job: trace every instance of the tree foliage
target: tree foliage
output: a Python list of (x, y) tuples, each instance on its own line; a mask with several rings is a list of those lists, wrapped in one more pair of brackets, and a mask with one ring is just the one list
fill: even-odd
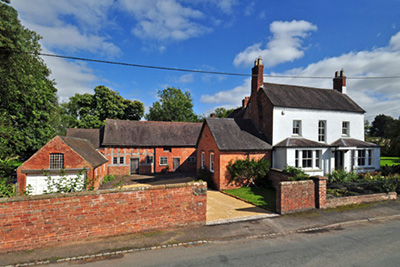
[(38, 40), (42, 37), (22, 26), (18, 19), (18, 15), (16, 10), (6, 3), (9, 1), (1, 0), (0, 5), (0, 118), (0, 158), (5, 159), (17, 156), (24, 158), (29, 157), (55, 135), (55, 127), (52, 118), (57, 111), (58, 103), (56, 95), (57, 91), (52, 80), (49, 79), (50, 71), (38, 55), (41, 50)]
[(144, 115), (144, 105), (139, 101), (133, 101), (125, 99), (117, 93), (102, 85), (96, 87), (94, 90), (94, 95), (88, 93), (84, 94), (76, 94), (70, 98), (69, 102), (61, 104), (65, 112), (64, 120), (67, 127), (90, 128), (98, 128), (105, 124), (104, 123), (106, 118), (115, 119), (134, 120), (138, 120)]
[(222, 107), (220, 108), (216, 108), (215, 110), (215, 114), (217, 118), (225, 118), (229, 117), (229, 115), (236, 109), (226, 109)]
[(381, 137), (385, 138), (387, 135), (388, 128), (394, 121), (394, 119), (390, 116), (385, 115), (383, 114), (379, 114), (381, 115), (377, 115), (372, 123), (372, 125), (370, 129), (370, 135), (376, 137)]
[(156, 121), (173, 121), (194, 122), (198, 122), (199, 120), (198, 116), (194, 113), (193, 108), (192, 99), (190, 94), (187, 90), (184, 94), (179, 88), (169, 87), (165, 89), (158, 91), (158, 95), (160, 100), (153, 103), (149, 110), (149, 113), (145, 116), (147, 120)]
[(229, 161), (227, 168), (231, 176), (231, 181), (239, 182), (247, 186), (254, 185), (257, 181), (266, 177), (270, 169), (270, 163), (267, 159), (263, 158), (257, 160), (246, 158), (245, 160), (239, 159), (235, 161)]

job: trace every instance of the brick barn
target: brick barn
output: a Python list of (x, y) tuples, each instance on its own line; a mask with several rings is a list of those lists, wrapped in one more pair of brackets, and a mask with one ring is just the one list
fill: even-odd
[(270, 160), (272, 147), (266, 140), (265, 136), (255, 127), (251, 120), (246, 119), (236, 120), (232, 118), (207, 118), (203, 124), (197, 143), (197, 158), (199, 159), (197, 163), (197, 169), (208, 169), (213, 175), (213, 181), (218, 190), (237, 188), (243, 185), (239, 184), (230, 183), (230, 175), (227, 169), (227, 165), (231, 160), (242, 159), (256, 159), (265, 158)]
[(86, 178), (87, 185), (97, 189), (102, 181), (107, 170), (107, 160), (102, 154), (98, 152), (92, 144), (87, 140), (73, 137), (56, 136), (45, 145), (25, 162), (17, 169), (17, 181), (22, 192), (26, 189), (27, 185), (31, 185), (33, 195), (42, 194), (47, 188), (47, 177), (50, 176), (54, 179), (58, 179), (63, 175), (67, 178), (75, 178), (78, 174), (82, 172), (81, 178), (82, 184)]
[(196, 172), (196, 144), (202, 125), (201, 123), (176, 122), (144, 121), (135, 121), (107, 119), (104, 126), (100, 129), (69, 129), (66, 136), (85, 138), (91, 141), (96, 148), (107, 158), (108, 162), (107, 173), (118, 175), (145, 174), (157, 173), (167, 171)]

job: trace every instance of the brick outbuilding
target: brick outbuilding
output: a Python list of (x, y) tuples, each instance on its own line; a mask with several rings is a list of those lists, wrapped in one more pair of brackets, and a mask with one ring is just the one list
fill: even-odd
[(97, 190), (107, 171), (107, 159), (95, 149), (93, 145), (88, 140), (72, 137), (56, 136), (45, 145), (25, 162), (17, 169), (17, 181), (22, 192), (26, 189), (27, 185), (31, 185), (33, 191), (32, 194), (42, 194), (44, 190), (47, 190), (47, 177), (50, 176), (54, 179), (59, 179), (62, 175), (69, 179), (74, 179), (80, 174), (83, 185), (86, 179), (87, 186)]
[(230, 175), (227, 169), (228, 162), (238, 159), (256, 159), (265, 158), (270, 160), (272, 147), (266, 140), (265, 136), (255, 127), (251, 120), (236, 120), (232, 118), (207, 118), (203, 124), (197, 143), (197, 158), (199, 159), (197, 163), (197, 169), (208, 169), (213, 175), (213, 181), (218, 190), (237, 188), (242, 186), (242, 184), (235, 184), (230, 182)]

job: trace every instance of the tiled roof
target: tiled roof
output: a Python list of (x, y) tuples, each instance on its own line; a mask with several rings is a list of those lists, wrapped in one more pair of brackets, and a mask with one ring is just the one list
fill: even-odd
[(216, 143), (220, 151), (260, 151), (271, 150), (272, 146), (266, 142), (265, 136), (257, 130), (257, 129), (250, 120), (242, 120), (236, 121), (232, 118), (207, 118), (206, 121), (210, 129)]
[(275, 145), (274, 147), (329, 147), (330, 145), (323, 143), (314, 141), (300, 137), (289, 137), (291, 138), (287, 138)]
[(73, 128), (69, 128), (67, 131), (67, 132), (66, 136), (75, 137), (85, 139), (91, 142), (95, 148), (99, 148), (101, 144), (102, 135), (101, 134), (102, 131), (99, 129), (91, 129)]
[(195, 147), (202, 125), (201, 123), (177, 122), (145, 121), (137, 121), (121, 120), (107, 119), (105, 124), (104, 133), (103, 146), (127, 146), (144, 147), (148, 146), (157, 147), (167, 146), (176, 147), (186, 147), (184, 146)]
[(352, 138), (339, 138), (339, 139), (332, 143), (331, 146), (338, 147), (378, 147), (379, 145), (373, 143), (367, 142), (360, 140)]
[(76, 152), (84, 159), (93, 167), (96, 167), (101, 165), (107, 162), (108, 161), (101, 153), (97, 151), (94, 147), (88, 140), (79, 138), (64, 136), (60, 136), (61, 139), (71, 148)]
[(347, 95), (332, 89), (322, 89), (316, 88), (282, 84), (264, 83), (263, 90), (274, 106), (292, 108), (299, 108), (312, 109), (325, 110), (344, 111), (362, 113), (366, 112), (359, 106)]

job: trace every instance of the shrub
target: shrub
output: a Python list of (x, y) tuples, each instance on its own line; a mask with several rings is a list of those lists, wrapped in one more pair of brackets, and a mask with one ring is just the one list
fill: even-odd
[(114, 175), (105, 175), (103, 179), (102, 185), (103, 184), (107, 183), (114, 180), (115, 180), (116, 176)]
[(358, 175), (357, 174), (352, 172), (348, 172), (342, 169), (337, 169), (332, 172), (332, 174), (328, 174), (328, 182), (331, 183), (346, 183), (359, 180), (358, 179)]
[(256, 182), (261, 180), (261, 179), (266, 177), (270, 169), (270, 163), (267, 159), (262, 158), (258, 160), (251, 159), (247, 159), (243, 160), (239, 159), (235, 161), (229, 161), (227, 168), (231, 176), (231, 182), (235, 181), (247, 186), (256, 185)]
[(307, 175), (304, 171), (299, 168), (291, 166), (285, 166), (285, 168), (283, 171), (283, 173), (287, 174), (291, 177), (287, 178), (291, 181), (294, 181), (305, 180), (309, 179), (309, 175)]
[(213, 178), (213, 173), (212, 173), (206, 168), (200, 168), (197, 173), (197, 180), (201, 180), (207, 182), (207, 187), (210, 189), (216, 190), (217, 188), (214, 183)]
[[(61, 193), (79, 192), (85, 190), (88, 181), (84, 181), (82, 177), (83, 173), (86, 171), (82, 170), (78, 173), (76, 177), (66, 177), (65, 174), (65, 170), (61, 170), (61, 177), (57, 179), (51, 177), (48, 173), (43, 173), (47, 176), (46, 180), (47, 184), (47, 188), (44, 190), (44, 194)], [(88, 182), (94, 184), (93, 180)], [(93, 189), (91, 184), (91, 189)]]
[(11, 197), (15, 195), (15, 185), (11, 183), (5, 179), (0, 179), (0, 198)]

